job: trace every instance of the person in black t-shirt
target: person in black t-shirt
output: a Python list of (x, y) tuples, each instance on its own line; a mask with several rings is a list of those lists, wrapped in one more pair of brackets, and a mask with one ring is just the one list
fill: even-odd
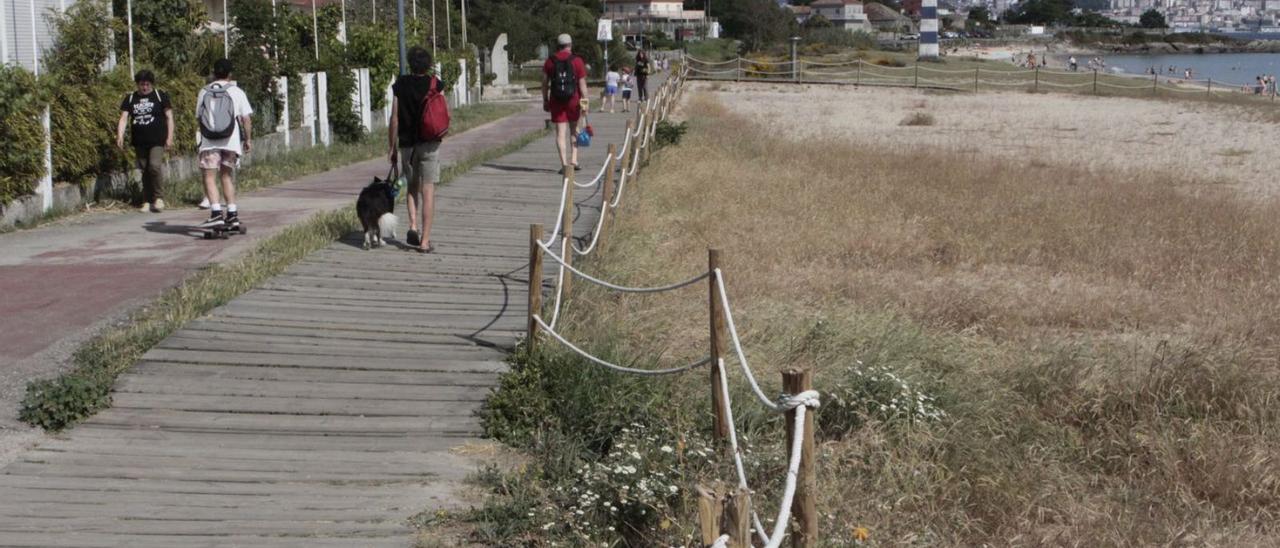
[(419, 138), (418, 131), (422, 116), (422, 103), (430, 90), (432, 82), (436, 83), (436, 91), (441, 92), (448, 89), (445, 83), (430, 74), (434, 63), (430, 52), (421, 47), (412, 47), (407, 54), (410, 73), (399, 76), (393, 85), (393, 99), (388, 130), (389, 150), (388, 157), (393, 168), (399, 159), (401, 172), (409, 183), (406, 198), (409, 220), (409, 228), (406, 238), (409, 245), (418, 247), (419, 252), (429, 253), (435, 250), (430, 238), (434, 211), (434, 190), (440, 174), (439, 150), (441, 141), (424, 141)]
[(142, 172), (143, 192), (143, 203), (140, 210), (159, 212), (164, 209), (163, 192), (163, 166), (166, 150), (172, 149), (174, 124), (171, 103), (167, 94), (154, 87), (154, 74), (148, 70), (141, 70), (135, 75), (136, 91), (126, 96), (121, 104), (121, 114), (117, 129), (117, 146), (124, 150), (126, 123), (131, 127), (130, 140), (135, 152), (137, 167)]

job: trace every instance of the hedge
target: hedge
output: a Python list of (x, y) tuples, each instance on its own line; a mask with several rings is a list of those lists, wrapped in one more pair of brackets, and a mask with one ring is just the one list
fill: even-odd
[(36, 85), (36, 80), (31, 73), (21, 68), (12, 66), (0, 66), (0, 206), (16, 198), (30, 193), (34, 182), (44, 175), (44, 138), (41, 120), (43, 107)]

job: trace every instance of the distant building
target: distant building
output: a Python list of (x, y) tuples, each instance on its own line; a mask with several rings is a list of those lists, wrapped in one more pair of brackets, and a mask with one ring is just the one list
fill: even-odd
[(863, 4), (861, 0), (816, 0), (810, 4), (811, 12), (809, 17), (821, 16), (829, 21), (836, 27), (851, 31), (871, 31), (872, 28), (863, 9)]
[(796, 19), (797, 23), (802, 24), (808, 21), (812, 14), (812, 8), (808, 6), (790, 5), (785, 6), (792, 12)]
[(915, 24), (910, 18), (882, 4), (872, 2), (864, 6), (865, 12), (870, 24), (876, 31), (888, 33), (910, 33), (915, 31)]
[(687, 39), (705, 36), (715, 20), (706, 17), (706, 11), (685, 9), (683, 1), (677, 0), (604, 0), (604, 17), (613, 20), (615, 27), (620, 29), (624, 40), (631, 42), (636, 40), (646, 32), (659, 31), (674, 39)]

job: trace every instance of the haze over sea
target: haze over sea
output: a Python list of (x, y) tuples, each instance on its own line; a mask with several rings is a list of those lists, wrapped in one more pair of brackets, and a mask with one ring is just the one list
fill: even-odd
[[(1280, 54), (1270, 53), (1220, 53), (1214, 54), (1103, 55), (1109, 69), (1113, 67), (1121, 69), (1127, 74), (1145, 75), (1149, 67), (1156, 67), (1162, 75), (1169, 75), (1167, 69), (1171, 66), (1175, 67), (1176, 75), (1180, 78), (1186, 68), (1191, 68), (1195, 79), (1201, 80), (1210, 78), (1225, 85), (1240, 85), (1254, 82), (1258, 75), (1280, 75)], [(1082, 66), (1088, 56), (1079, 56)]]

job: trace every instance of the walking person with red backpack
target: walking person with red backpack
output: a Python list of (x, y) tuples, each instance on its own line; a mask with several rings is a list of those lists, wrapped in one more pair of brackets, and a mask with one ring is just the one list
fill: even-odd
[(436, 250), (431, 240), (431, 231), (434, 213), (434, 189), (440, 175), (439, 148), (448, 130), (449, 120), (447, 100), (443, 93), (447, 86), (438, 77), (430, 74), (434, 64), (430, 51), (416, 45), (407, 52), (410, 73), (399, 76), (393, 85), (393, 99), (388, 130), (389, 160), (393, 168), (400, 162), (401, 173), (408, 180), (407, 205), (409, 220), (409, 229), (406, 237), (408, 245), (415, 247), (422, 253), (430, 253)]
[(578, 149), (576, 138), (578, 131), (578, 123), (584, 112), (589, 110), (588, 88), (586, 82), (587, 71), (583, 60), (572, 53), (572, 38), (567, 34), (560, 34), (557, 40), (559, 50), (545, 61), (542, 94), (544, 108), (551, 116), (551, 120), (556, 126), (556, 142), (562, 167), (561, 173), (578, 169)]
[[(231, 80), (232, 62), (225, 58), (215, 61), (213, 68), (213, 82), (201, 89), (197, 97), (196, 117), (198, 122), (200, 139), (198, 161), (203, 174), (206, 197), (210, 200), (211, 216), (199, 227), (217, 230), (223, 228), (238, 229), (240, 225), (236, 203), (234, 172), (239, 165), (241, 155), (251, 151), (252, 120), (251, 116), (253, 112), (246, 94)], [(226, 213), (222, 209), (218, 185), (219, 177), (226, 202)]]

